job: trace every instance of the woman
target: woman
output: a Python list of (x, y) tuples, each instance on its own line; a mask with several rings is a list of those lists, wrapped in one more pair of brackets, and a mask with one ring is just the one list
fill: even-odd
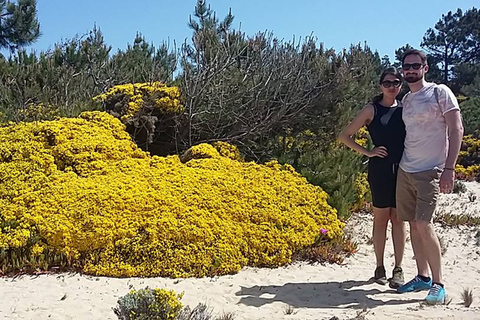
[[(405, 223), (397, 218), (395, 194), (398, 164), (403, 152), (405, 133), (405, 128), (402, 118), (402, 107), (396, 98), (400, 91), (403, 79), (401, 74), (395, 67), (385, 69), (380, 78), (380, 89), (382, 93), (374, 98), (372, 102), (365, 106), (348, 126), (340, 133), (339, 140), (352, 149), (369, 157), (368, 176), (373, 202), (374, 223), (373, 230), (373, 240), (377, 266), (374, 275), (375, 282), (383, 284), (387, 283), (386, 273), (384, 265), (384, 253), (388, 220), (392, 222), (392, 235), (394, 248), (395, 264), (392, 274), (392, 278), (388, 280), (391, 288), (397, 288), (404, 283), (403, 271), (401, 267), (403, 258), (406, 236), (406, 230)], [(375, 147), (371, 150), (366, 149), (355, 142), (352, 137), (359, 129), (366, 125)]]

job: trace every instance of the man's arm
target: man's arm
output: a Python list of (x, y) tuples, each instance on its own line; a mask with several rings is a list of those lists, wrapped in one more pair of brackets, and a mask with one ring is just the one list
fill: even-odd
[(444, 114), (448, 130), (448, 134), (449, 144), (447, 157), (445, 165), (445, 169), (441, 176), (440, 181), (440, 191), (444, 193), (450, 193), (453, 189), (453, 185), (455, 174), (454, 170), (457, 159), (461, 146), (463, 134), (463, 126), (459, 109), (454, 109)]

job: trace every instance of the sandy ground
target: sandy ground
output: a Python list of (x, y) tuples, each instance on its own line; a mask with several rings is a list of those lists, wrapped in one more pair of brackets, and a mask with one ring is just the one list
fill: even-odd
[[(62, 274), (0, 278), (0, 319), (117, 319), (112, 310), (120, 296), (125, 295), (132, 288), (140, 289), (147, 286), (172, 289), (179, 293), (184, 292), (183, 303), (193, 308), (199, 303), (206, 303), (216, 316), (232, 312), (236, 319), (331, 319), (336, 316), (338, 320), (353, 319), (480, 319), (480, 250), (479, 227), (453, 227), (446, 228), (436, 225), (436, 230), (446, 248), (444, 259), (444, 275), (449, 305), (427, 306), (421, 302), (427, 292), (414, 293), (399, 295), (389, 288), (369, 281), (375, 268), (373, 247), (370, 243), (373, 217), (369, 214), (355, 214), (347, 225), (347, 231), (352, 233), (359, 244), (358, 253), (347, 259), (343, 265), (310, 265), (306, 263), (296, 263), (283, 268), (271, 269), (245, 268), (236, 275), (197, 279), (135, 278), (123, 279), (87, 276), (79, 274)], [(437, 212), (480, 215), (480, 183), (466, 183), (468, 191), (462, 194), (441, 195)], [(404, 262), (406, 281), (415, 275), (415, 264), (410, 242), (407, 242)], [(393, 267), (393, 247), (389, 236), (385, 255), (388, 277)], [(465, 289), (473, 289), (474, 303), (468, 308), (462, 304), (462, 293)], [(293, 308), (293, 314), (285, 314), (289, 307)]]

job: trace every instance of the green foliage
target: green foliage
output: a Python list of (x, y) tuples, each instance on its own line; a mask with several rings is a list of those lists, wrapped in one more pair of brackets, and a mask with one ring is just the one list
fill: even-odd
[[(428, 59), (430, 79), (437, 82), (449, 83), (454, 92), (459, 92), (463, 86), (469, 86), (478, 74), (480, 59), (480, 13), (476, 8), (472, 8), (464, 13), (460, 8), (455, 13), (449, 12), (443, 15), (433, 28), (429, 28), (425, 34), (421, 46), (429, 52)], [(443, 67), (440, 71), (437, 67), (438, 63)], [(437, 77), (441, 74), (441, 78)]]
[(460, 194), (460, 193), (464, 193), (468, 190), (467, 189), (465, 185), (464, 182), (457, 180), (455, 180), (454, 184), (453, 193)]
[(307, 179), (310, 183), (321, 186), (330, 196), (327, 201), (333, 207), (337, 209), (337, 215), (341, 220), (345, 220), (349, 218), (351, 214), (350, 209), (356, 200), (355, 180), (359, 172), (364, 172), (366, 167), (361, 156), (345, 148), (341, 147), (339, 148), (333, 148), (326, 153), (313, 152), (309, 152), (303, 155), (299, 159), (299, 163), (300, 171)]
[(177, 295), (174, 291), (162, 289), (151, 289), (147, 287), (138, 291), (134, 290), (119, 299), (117, 306), (113, 309), (119, 320), (233, 320), (235, 316), (231, 313), (225, 313), (217, 317), (213, 316), (212, 312), (206, 304), (200, 303), (192, 309), (188, 306), (183, 307), (179, 300), (182, 298), (183, 294)]
[(176, 68), (176, 53), (169, 50), (168, 46), (164, 43), (157, 48), (151, 44), (149, 44), (141, 34), (137, 34), (132, 45), (128, 44), (126, 51), (119, 50), (116, 54), (112, 56), (111, 62), (111, 67), (117, 84), (124, 83), (151, 82), (158, 81), (166, 83), (173, 81), (173, 73)]
[(271, 33), (265, 32), (249, 37), (238, 31), (230, 29), (233, 17), (230, 13), (220, 22), (204, 1), (198, 1), (194, 17), (189, 20), (193, 31), (192, 44), (183, 44), (180, 60), (183, 70), (178, 84), (184, 97), (186, 112), (185, 135), (180, 135), (177, 145), (184, 149), (191, 145), (214, 140), (226, 141), (239, 145), (247, 158), (262, 161), (278, 156), (278, 150), (270, 148), (276, 138), (290, 132), (295, 135), (308, 129), (314, 131), (324, 147), (335, 140), (339, 130), (350, 118), (352, 110), (364, 105), (376, 91), (376, 81), (381, 65), (381, 58), (366, 46), (354, 45), (338, 53), (319, 44), (316, 39), (307, 37), (303, 42), (285, 42), (275, 38)]
[(119, 298), (117, 307), (113, 309), (119, 320), (176, 320), (182, 308), (182, 304), (179, 302), (183, 295), (182, 293), (178, 295), (173, 291), (162, 289), (152, 289), (147, 287), (139, 290), (133, 290), (125, 296)]
[[(8, 60), (0, 59), (0, 103), (0, 120), (6, 121), (10, 120), (19, 121), (30, 120), (24, 116), (25, 110), (30, 104), (48, 106), (47, 110), (54, 110), (59, 116), (76, 116), (83, 111), (99, 109), (98, 104), (94, 104), (91, 98), (102, 93), (107, 89), (118, 83), (123, 83), (138, 79), (172, 81), (172, 74), (176, 66), (175, 54), (168, 52), (167, 46), (162, 46), (158, 49), (146, 43), (145, 39), (137, 35), (134, 46), (128, 46), (127, 51), (121, 51), (110, 57), (111, 46), (105, 43), (101, 30), (95, 26), (88, 34), (55, 45), (54, 49), (49, 52), (42, 52), (38, 55), (21, 50), (10, 56)], [(51, 119), (52, 111), (47, 113), (37, 112), (36, 120)]]
[(463, 16), (462, 10), (458, 9), (454, 14), (450, 11), (445, 15), (444, 13), (440, 20), (435, 24), (434, 28), (429, 28), (423, 38), (421, 46), (426, 49), (433, 57), (440, 61), (443, 67), (443, 78), (445, 84), (450, 80), (451, 67), (452, 65), (458, 63), (460, 58), (460, 53), (459, 51), (462, 46), (461, 42), (465, 34), (465, 30), (460, 26), (460, 21)]
[(35, 0), (18, 0), (16, 5), (14, 2), (4, 0), (0, 0), (0, 49), (7, 48), (13, 51), (19, 48), (30, 44), (37, 40), (40, 35), (39, 24), (37, 19), (36, 2)]
[(464, 131), (466, 135), (470, 134), (476, 136), (474, 137), (480, 138), (480, 97), (473, 97), (462, 103), (461, 104), (462, 118), (463, 116)]
[(480, 97), (480, 64), (478, 64), (476, 69), (476, 73), (472, 75), (474, 76), (474, 77), (472, 82), (463, 86), (461, 90), (465, 95), (475, 97)]

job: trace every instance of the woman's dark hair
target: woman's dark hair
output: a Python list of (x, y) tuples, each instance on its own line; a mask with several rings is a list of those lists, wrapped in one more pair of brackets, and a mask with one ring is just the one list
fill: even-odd
[[(391, 75), (395, 77), (402, 82), (403, 81), (403, 77), (401, 73), (397, 68), (393, 67), (389, 67), (385, 69), (384, 70), (381, 75), (379, 81), (379, 82), (381, 85), (384, 79), (387, 75)], [(373, 103), (379, 103), (383, 98), (383, 93), (378, 94), (380, 95), (375, 96), (372, 100)]]

